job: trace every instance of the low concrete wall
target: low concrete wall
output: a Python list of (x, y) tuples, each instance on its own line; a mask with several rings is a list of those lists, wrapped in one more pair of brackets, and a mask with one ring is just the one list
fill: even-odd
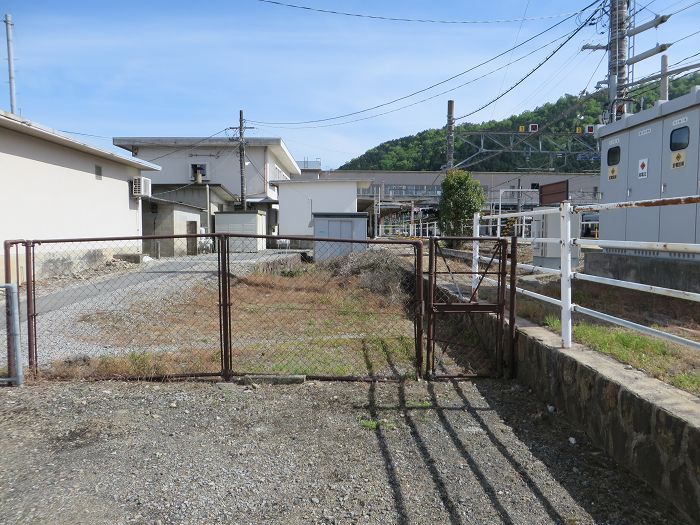
[(611, 254), (600, 252), (586, 252), (584, 256), (584, 273), (604, 277), (700, 293), (700, 261), (665, 258), (661, 259), (652, 257)]
[[(560, 336), (526, 321), (518, 320), (515, 372), (519, 381), (532, 389), (540, 399), (556, 407), (567, 419), (586, 432), (596, 446), (641, 478), (688, 516), (692, 523), (700, 523), (700, 399), (627, 367), (609, 357), (579, 345), (567, 350), (560, 348)], [(494, 316), (474, 316), (482, 326), (484, 333), (495, 334), (496, 322)]]

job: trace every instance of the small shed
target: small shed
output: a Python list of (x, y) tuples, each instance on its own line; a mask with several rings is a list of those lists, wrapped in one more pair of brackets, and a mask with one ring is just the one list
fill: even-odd
[[(357, 212), (353, 213), (313, 213), (314, 238), (329, 238), (367, 241), (367, 234), (368, 212)], [(321, 241), (316, 240), (314, 244), (314, 260), (320, 261), (348, 254), (352, 252), (362, 251), (366, 250), (366, 244), (362, 242), (355, 243), (343, 242)]]
[[(145, 236), (172, 236), (199, 233), (200, 223), (200, 214), (204, 209), (195, 206), (153, 197), (143, 197), (142, 218), (143, 231)], [(199, 251), (197, 238), (182, 238), (172, 239), (143, 240), (143, 253), (155, 258), (166, 257), (176, 257), (188, 255), (197, 255)]]
[(266, 239), (262, 236), (266, 235), (266, 215), (264, 211), (259, 210), (255, 211), (219, 212), (215, 214), (215, 230), (219, 233), (226, 233), (250, 235), (252, 237), (230, 238), (228, 242), (228, 248), (230, 252), (238, 253), (249, 252), (258, 252), (266, 249)]

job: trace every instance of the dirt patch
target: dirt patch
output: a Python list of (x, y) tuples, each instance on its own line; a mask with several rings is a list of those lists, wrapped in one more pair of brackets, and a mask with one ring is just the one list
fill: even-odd
[(107, 382), (49, 382), (18, 389), (0, 389), (0, 447), (4, 468), (0, 489), (5, 524), (226, 524), (235, 523), (258, 524), (474, 524), (478, 523), (616, 525), (684, 524), (683, 518), (640, 481), (615, 466), (580, 433), (514, 383), (484, 380), (472, 383), (307, 383), (303, 385), (249, 387), (200, 383), (159, 384)]

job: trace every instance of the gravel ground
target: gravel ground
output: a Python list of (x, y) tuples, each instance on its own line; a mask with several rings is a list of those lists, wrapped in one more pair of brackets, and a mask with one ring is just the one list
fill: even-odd
[(246, 387), (233, 384), (197, 383), (45, 382), (18, 389), (0, 388), (0, 456), (4, 471), (0, 481), (0, 499), (4, 523), (99, 524), (135, 523), (156, 524), (380, 523), (451, 524), (684, 524), (671, 507), (641, 482), (615, 466), (563, 420), (514, 383), (482, 380), (457, 383), (306, 383), (302, 385)]

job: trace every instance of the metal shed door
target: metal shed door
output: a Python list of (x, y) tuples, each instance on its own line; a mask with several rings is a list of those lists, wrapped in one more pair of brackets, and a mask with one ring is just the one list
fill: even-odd
[[(628, 161), (628, 185), (630, 189), (629, 200), (636, 200), (659, 199), (661, 194), (661, 185), (663, 129), (663, 123), (659, 120), (634, 129), (630, 131), (630, 137)], [(626, 233), (626, 240), (633, 241), (657, 242), (659, 238), (659, 207), (648, 207), (646, 208), (632, 208), (627, 210)]]
[[(663, 127), (662, 184), (661, 198), (669, 198), (698, 194), (698, 143), (700, 139), (699, 123), (700, 119), (700, 108), (677, 113), (664, 120)], [(693, 205), (661, 206), (660, 215), (660, 242), (695, 243), (695, 235), (697, 207)], [(671, 151), (671, 135), (674, 130), (678, 130), (687, 126), (689, 130), (689, 139), (687, 148)]]
[[(601, 145), (601, 191), (603, 195), (603, 202), (608, 203), (628, 201), (628, 185), (627, 181), (629, 133), (625, 131), (603, 139)], [(600, 238), (607, 240), (625, 240), (627, 210), (614, 210), (600, 211)], [(608, 165), (608, 152), (615, 148), (619, 148), (619, 163)]]

